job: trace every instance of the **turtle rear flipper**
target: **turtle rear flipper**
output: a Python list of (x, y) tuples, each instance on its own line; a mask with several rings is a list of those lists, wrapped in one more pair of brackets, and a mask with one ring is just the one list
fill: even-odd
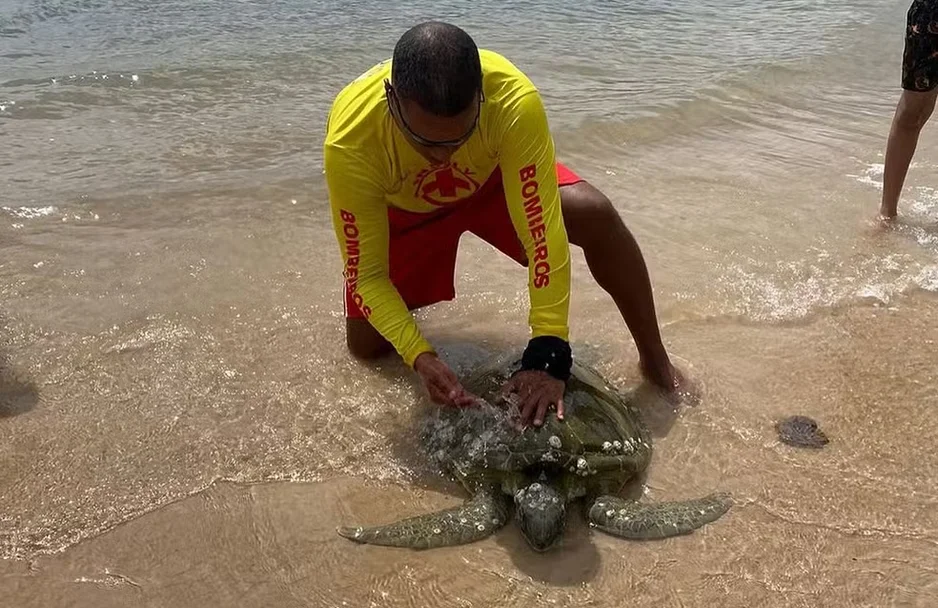
[(509, 498), (494, 489), (480, 491), (462, 505), (432, 513), (408, 518), (388, 525), (365, 528), (342, 527), (337, 530), (339, 535), (359, 543), (419, 549), (426, 549), (470, 543), (484, 538), (492, 534), (506, 523), (508, 515)]
[(732, 502), (728, 493), (716, 493), (694, 500), (643, 504), (611, 496), (601, 496), (592, 505), (587, 516), (591, 524), (606, 533), (622, 538), (648, 540), (665, 538), (689, 533), (718, 519), (730, 509)]

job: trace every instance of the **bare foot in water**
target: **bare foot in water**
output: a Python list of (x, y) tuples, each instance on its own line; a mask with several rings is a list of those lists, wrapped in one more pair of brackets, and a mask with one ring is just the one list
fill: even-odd
[(888, 216), (880, 212), (876, 217), (866, 220), (867, 231), (874, 236), (880, 235), (895, 230), (899, 222), (896, 216)]
[[(649, 391), (657, 393), (659, 397), (676, 406), (681, 405), (693, 407), (700, 404), (701, 398), (701, 388), (700, 383), (693, 379), (678, 366), (669, 362), (669, 372), (652, 373), (640, 363), (639, 367), (644, 381), (642, 387)], [(685, 364), (683, 367), (690, 367)]]

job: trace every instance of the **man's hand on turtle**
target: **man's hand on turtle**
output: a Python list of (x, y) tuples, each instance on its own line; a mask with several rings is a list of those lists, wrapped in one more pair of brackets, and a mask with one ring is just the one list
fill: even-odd
[(455, 406), (459, 407), (470, 406), (477, 402), (478, 398), (464, 389), (452, 369), (434, 354), (427, 352), (418, 356), (414, 363), (414, 369), (420, 377), (432, 401), (440, 405)]
[(504, 385), (501, 392), (504, 398), (513, 393), (520, 397), (520, 417), (517, 427), (520, 431), (533, 418), (534, 426), (542, 426), (546, 414), (550, 406), (556, 406), (558, 419), (562, 420), (564, 415), (564, 408), (563, 399), (565, 387), (565, 383), (543, 371), (535, 370), (528, 370), (516, 373)]

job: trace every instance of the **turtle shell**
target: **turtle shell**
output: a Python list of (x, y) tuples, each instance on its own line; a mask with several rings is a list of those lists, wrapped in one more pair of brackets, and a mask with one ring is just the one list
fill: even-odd
[(561, 422), (552, 412), (539, 429), (531, 426), (521, 432), (513, 428), (511, 420), (517, 409), (515, 405), (502, 402), (498, 394), (504, 383), (520, 366), (520, 355), (515, 352), (512, 356), (499, 358), (481, 367), (464, 382), (465, 388), (486, 402), (475, 407), (440, 409), (425, 428), (424, 441), (433, 460), (462, 477), (484, 474), (488, 476), (534, 469), (562, 471), (584, 476), (621, 473), (630, 475), (646, 467), (652, 455), (648, 435), (631, 404), (595, 370), (579, 362), (575, 363), (564, 395), (565, 417)]

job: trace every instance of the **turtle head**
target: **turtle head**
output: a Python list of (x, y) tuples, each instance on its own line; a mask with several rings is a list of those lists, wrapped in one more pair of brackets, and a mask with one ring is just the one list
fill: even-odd
[(565, 525), (565, 501), (555, 488), (546, 483), (534, 482), (518, 491), (515, 495), (516, 508), (520, 526), (523, 535), (533, 549), (540, 552), (546, 551), (554, 546), (562, 535)]

